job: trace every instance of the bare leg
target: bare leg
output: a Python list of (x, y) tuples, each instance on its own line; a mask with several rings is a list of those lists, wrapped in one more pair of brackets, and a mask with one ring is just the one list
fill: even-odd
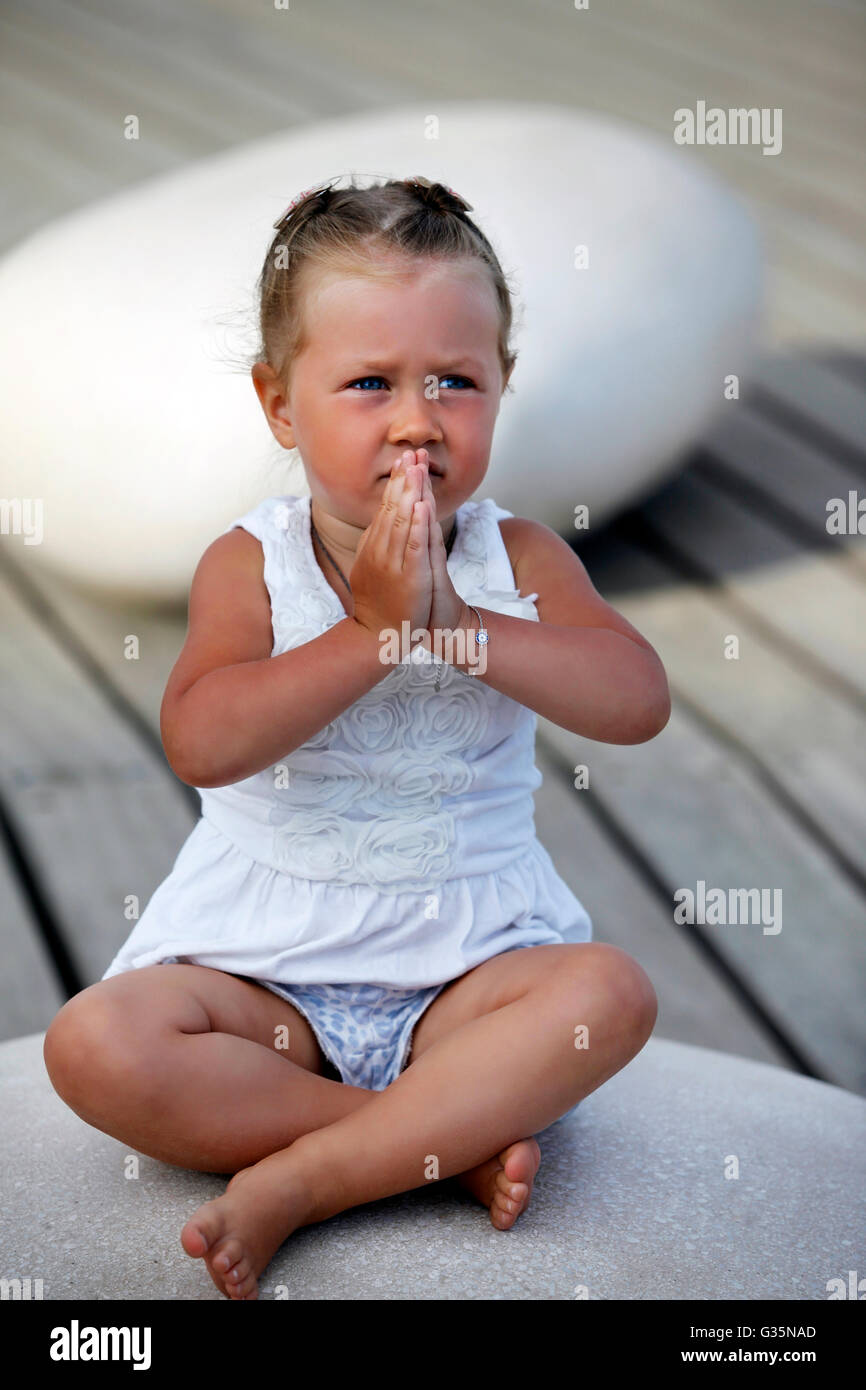
[[(233, 1174), (290, 1145), (300, 1136), (352, 1113), (379, 1094), (319, 1074), (326, 1061), (305, 1018), (274, 992), (226, 973), (193, 964), (151, 966), (94, 984), (64, 1005), (47, 1031), (44, 1050), (47, 1069), (57, 1092), (86, 1122), (126, 1144), (161, 1161), (196, 1170)], [(491, 1222), (505, 1230), (528, 1205), (540, 1157), (537, 1142), (530, 1138), (456, 1179), (489, 1209)], [(425, 1016), (414, 1037), (419, 1056), (439, 1033), (493, 1002), (465, 977), (450, 992), (446, 1008)], [(288, 1035), (288, 1051), (274, 1046)]]
[[(190, 1256), (204, 1257), (216, 1285), (234, 1299), (256, 1298), (258, 1275), (294, 1228), (324, 1220), (342, 1210), (467, 1171), (517, 1140), (541, 1130), (617, 1072), (643, 1047), (653, 1028), (657, 1007), (654, 991), (642, 968), (622, 951), (589, 943), (570, 948), (572, 964), (507, 1005), (469, 1022), (438, 1040), (385, 1090), (344, 1118), (301, 1137), (290, 1147), (237, 1174), (221, 1198), (203, 1205), (183, 1228), (182, 1243)], [(588, 1029), (589, 1047), (579, 1048), (574, 1040), (581, 1024)]]
[[(229, 974), (197, 965), (175, 964), (146, 967), (96, 983), (66, 1003), (47, 1030), (44, 1048), (46, 1066), (57, 1093), (88, 1123), (145, 1154), (171, 1164), (202, 1171), (232, 1174), (293, 1143), (300, 1135), (345, 1117), (376, 1094), (320, 1075), (325, 1062), (311, 1028), (300, 1013), (273, 992)], [(277, 1046), (288, 1035), (288, 1050)]]

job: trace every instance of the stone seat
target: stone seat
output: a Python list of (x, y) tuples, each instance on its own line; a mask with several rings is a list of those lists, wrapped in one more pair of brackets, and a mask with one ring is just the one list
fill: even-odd
[[(827, 1300), (863, 1259), (866, 1101), (845, 1090), (741, 1057), (654, 1037), (628, 1066), (539, 1136), (543, 1159), (530, 1207), (508, 1233), (495, 1230), (482, 1206), (448, 1181), (367, 1204), (295, 1233), (278, 1252), (260, 1280), (260, 1298), (343, 1299), (738, 1299)], [(43, 1064), (41, 1033), (0, 1044), (2, 1272), (8, 1278), (41, 1279), (44, 1299), (219, 1299), (204, 1266), (183, 1252), (178, 1234), (195, 1207), (225, 1190), (226, 1177), (177, 1168), (141, 1155), (138, 1177), (127, 1177), (132, 1150), (81, 1121), (55, 1094)]]

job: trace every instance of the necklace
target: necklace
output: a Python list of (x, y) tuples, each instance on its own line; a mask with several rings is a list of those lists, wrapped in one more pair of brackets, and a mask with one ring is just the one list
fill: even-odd
[[(321, 548), (326, 555), (351, 596), (351, 588), (348, 581), (332, 555), (325, 545), (310, 514), (310, 521), (312, 534), (318, 541)], [(457, 526), (457, 520), (455, 516), (446, 546), (446, 556), (450, 555), (456, 534)], [(435, 689), (438, 693), (440, 688), (441, 674), (441, 668), (436, 678)]]

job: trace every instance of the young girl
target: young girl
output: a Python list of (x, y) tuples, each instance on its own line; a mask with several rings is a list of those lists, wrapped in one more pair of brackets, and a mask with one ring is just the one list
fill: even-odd
[[(160, 715), (164, 750), (177, 776), (200, 790), (203, 815), (104, 978), (67, 1002), (46, 1032), (45, 1061), (56, 1091), (87, 1123), (168, 1164), (233, 1175), (224, 1195), (199, 1207), (180, 1233), (185, 1252), (204, 1261), (218, 1289), (232, 1299), (255, 1299), (258, 1277), (290, 1232), (350, 1207), (453, 1177), (488, 1207), (492, 1225), (506, 1231), (528, 1204), (541, 1153), (534, 1137), (625, 1065), (646, 1043), (656, 1018), (656, 995), (642, 967), (620, 949), (591, 941), (591, 922), (535, 837), (532, 794), (542, 781), (533, 759), (537, 713), (580, 737), (628, 745), (653, 738), (671, 712), (665, 670), (651, 645), (599, 596), (570, 546), (550, 529), (474, 496), (485, 480), (498, 406), (517, 357), (510, 349), (511, 299), (498, 258), (461, 197), (419, 177), (365, 188), (326, 186), (297, 198), (280, 221), (260, 278), (261, 357), (251, 375), (274, 438), (300, 453), (311, 495), (268, 497), (208, 546), (192, 581), (187, 640), (169, 679)], [(408, 634), (395, 658), (393, 634)]]

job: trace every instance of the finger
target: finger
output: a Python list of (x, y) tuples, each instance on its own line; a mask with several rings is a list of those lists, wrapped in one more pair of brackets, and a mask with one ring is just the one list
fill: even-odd
[(413, 567), (419, 559), (424, 560), (429, 564), (429, 541), (428, 537), (429, 523), (429, 512), (424, 502), (419, 500), (414, 504), (409, 534), (405, 550), (404, 567)]
[(413, 506), (412, 524), (415, 529), (413, 533), (413, 543), (427, 549), (429, 543), (427, 533), (429, 526), (429, 512), (423, 500), (417, 500)]
[(406, 490), (406, 463), (409, 451), (405, 451), (393, 463), (390, 477), (387, 479), (380, 506), (371, 524), (371, 551), (377, 565), (382, 566), (387, 563), (391, 542), (391, 537), (394, 519)]
[(416, 502), (421, 501), (421, 481), (417, 467), (410, 465), (407, 471), (405, 487), (390, 517), (391, 524), (387, 544), (387, 563), (396, 572), (402, 569)]
[(436, 511), (435, 495), (432, 487), (432, 483), (429, 471), (429, 463), (424, 474), (424, 490), (423, 494), (430, 505), (431, 511), (431, 520), (435, 521)]
[(436, 572), (440, 572), (447, 567), (447, 556), (443, 532), (440, 523), (431, 519), (430, 532), (430, 546), (431, 562)]

